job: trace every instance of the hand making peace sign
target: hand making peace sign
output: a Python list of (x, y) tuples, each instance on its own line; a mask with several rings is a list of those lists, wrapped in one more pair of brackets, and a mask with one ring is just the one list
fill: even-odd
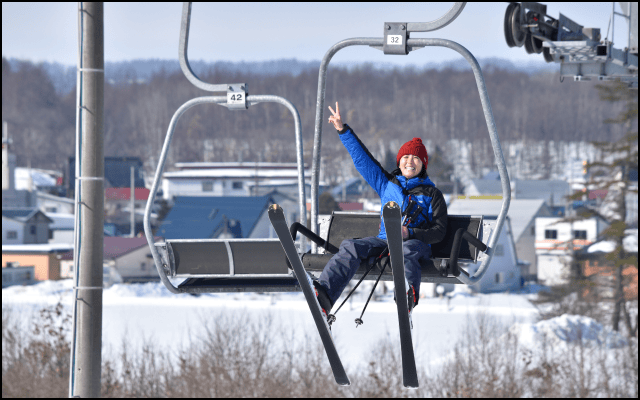
[(333, 115), (329, 117), (329, 123), (332, 123), (336, 129), (340, 131), (341, 130), (343, 129), (343, 125), (340, 114), (338, 102), (336, 102), (336, 111), (334, 111), (329, 105), (329, 110), (331, 111)]

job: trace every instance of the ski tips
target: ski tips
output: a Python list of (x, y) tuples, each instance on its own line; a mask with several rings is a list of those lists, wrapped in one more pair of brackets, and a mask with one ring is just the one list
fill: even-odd
[(279, 210), (283, 210), (282, 209), (278, 204), (275, 203), (269, 206), (269, 211), (276, 212)]
[(393, 201), (390, 201), (385, 204), (385, 208), (399, 208), (399, 204)]

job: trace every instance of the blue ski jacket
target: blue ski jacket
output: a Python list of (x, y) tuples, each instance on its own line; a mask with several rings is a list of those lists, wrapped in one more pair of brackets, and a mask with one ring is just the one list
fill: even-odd
[[(391, 173), (387, 172), (368, 150), (349, 126), (345, 124), (343, 130), (339, 132), (339, 137), (349, 153), (357, 170), (380, 197), (383, 206), (389, 201), (394, 201), (401, 205), (403, 213), (406, 209), (410, 198), (417, 202), (422, 208), (421, 214), (407, 226), (410, 233), (409, 239), (417, 239), (427, 244), (438, 243), (445, 237), (447, 225), (447, 207), (442, 193), (429, 178), (424, 167), (420, 174), (410, 179), (405, 178), (401, 173), (400, 169), (396, 169)], [(380, 231), (377, 237), (386, 241), (386, 230), (381, 216)]]

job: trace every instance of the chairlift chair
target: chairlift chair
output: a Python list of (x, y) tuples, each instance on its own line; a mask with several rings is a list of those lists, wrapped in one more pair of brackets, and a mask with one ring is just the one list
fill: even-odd
[[(192, 71), (187, 56), (191, 3), (183, 3), (179, 54), (182, 71), (191, 83), (204, 90), (215, 92), (226, 92), (226, 96), (199, 97), (188, 101), (177, 110), (170, 122), (145, 211), (144, 228), (154, 261), (162, 282), (172, 293), (239, 292), (283, 292), (300, 290), (297, 280), (287, 265), (286, 257), (278, 239), (170, 239), (157, 243), (153, 239), (149, 216), (158, 188), (177, 121), (184, 112), (196, 105), (212, 103), (221, 105), (233, 110), (243, 110), (259, 102), (275, 102), (286, 106), (294, 116), (297, 154), (300, 218), (299, 226), (306, 226), (306, 210), (302, 143), (300, 131), (300, 119), (297, 109), (283, 97), (269, 95), (248, 95), (247, 83), (213, 84), (202, 82)], [(500, 176), (503, 194), (502, 207), (494, 226), (488, 226), (481, 216), (460, 216), (450, 215), (447, 233), (442, 242), (433, 246), (433, 259), (422, 262), (422, 282), (473, 284), (479, 281), (487, 270), (510, 203), (510, 184), (483, 76), (478, 63), (471, 53), (460, 44), (445, 39), (411, 38), (409, 33), (433, 31), (448, 25), (460, 14), (466, 3), (456, 3), (443, 17), (428, 23), (385, 23), (383, 38), (354, 38), (344, 40), (331, 47), (322, 60), (319, 73), (311, 185), (311, 227), (317, 227), (318, 209), (318, 193), (323, 115), (325, 106), (326, 73), (331, 59), (338, 51), (351, 46), (364, 45), (380, 50), (387, 54), (405, 54), (429, 46), (447, 47), (461, 54), (470, 64), (475, 77)], [(308, 271), (320, 272), (342, 240), (347, 238), (373, 236), (377, 234), (379, 216), (360, 212), (334, 212), (331, 218), (327, 238), (319, 237), (316, 230), (302, 234), (312, 240), (312, 251), (301, 255), (303, 262)], [(474, 275), (470, 275), (458, 266), (458, 261), (473, 263), (483, 262)], [(169, 278), (187, 278), (176, 287)], [(367, 266), (363, 264), (354, 277), (360, 277)], [(491, 232), (485, 245), (481, 242), (489, 229)], [(381, 279), (391, 280), (391, 274), (387, 271)]]

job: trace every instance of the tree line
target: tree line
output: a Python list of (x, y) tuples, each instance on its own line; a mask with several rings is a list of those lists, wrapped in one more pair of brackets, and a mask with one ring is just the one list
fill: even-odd
[[(475, 155), (474, 169), (493, 165), (486, 124), (474, 77), (471, 70), (399, 68), (383, 70), (367, 64), (351, 67), (331, 67), (327, 73), (326, 105), (340, 103), (344, 118), (381, 162), (412, 137), (422, 137), (432, 155), (435, 151), (446, 152), (449, 140), (468, 143)], [(621, 127), (603, 123), (607, 117), (620, 111), (620, 105), (601, 101), (592, 82), (560, 82), (557, 73), (527, 74), (489, 66), (483, 71), (499, 135), (502, 141), (552, 142), (615, 141), (625, 135)], [(167, 163), (169, 170), (175, 162), (200, 161), (250, 161), (295, 162), (294, 124), (291, 114), (281, 105), (266, 103), (252, 106), (246, 111), (231, 111), (213, 104), (194, 107), (185, 113), (178, 123)], [(76, 103), (75, 89), (67, 94), (58, 94), (43, 67), (25, 61), (13, 67), (3, 57), (2, 70), (2, 119), (7, 122), (19, 166), (30, 164), (39, 168), (65, 170), (68, 158), (74, 154)], [(171, 117), (182, 104), (195, 97), (211, 95), (190, 84), (181, 72), (170, 73), (162, 71), (143, 82), (105, 83), (105, 156), (140, 156), (149, 172), (154, 171)], [(247, 82), (250, 94), (271, 94), (286, 98), (296, 106), (301, 116), (305, 162), (311, 164), (318, 78), (317, 70), (306, 70), (294, 76), (286, 73), (272, 75), (243, 73), (239, 75), (213, 66), (199, 77), (211, 83)], [(350, 163), (332, 127), (323, 120), (322, 154), (324, 175), (328, 181), (339, 179), (343, 168)], [(442, 159), (454, 165), (456, 158), (442, 154)]]

